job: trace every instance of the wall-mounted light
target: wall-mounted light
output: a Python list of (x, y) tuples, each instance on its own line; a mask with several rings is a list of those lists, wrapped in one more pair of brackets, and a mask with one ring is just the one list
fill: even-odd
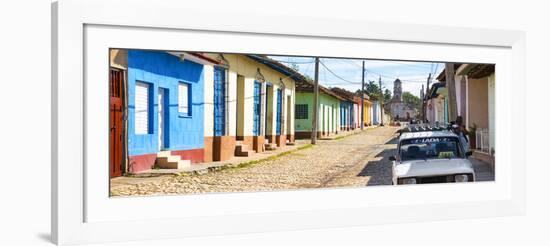
[(180, 54), (179, 56), (180, 62), (184, 62), (185, 61), (185, 57), (184, 54)]

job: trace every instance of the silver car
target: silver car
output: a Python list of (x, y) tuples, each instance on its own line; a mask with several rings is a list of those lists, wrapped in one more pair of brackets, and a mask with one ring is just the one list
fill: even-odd
[(405, 132), (400, 135), (396, 155), (389, 158), (393, 161), (392, 170), (393, 177), (392, 181), (394, 185), (407, 184), (432, 183), (463, 182), (475, 182), (475, 175), (473, 165), (467, 158), (473, 153), (465, 150), (456, 134), (451, 131), (445, 130), (440, 131), (431, 131)]

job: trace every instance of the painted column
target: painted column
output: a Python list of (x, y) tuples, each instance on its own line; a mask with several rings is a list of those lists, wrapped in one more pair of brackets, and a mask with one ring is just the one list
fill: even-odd
[(488, 79), (488, 107), (489, 115), (488, 119), (489, 131), (489, 145), (490, 151), (492, 151), (491, 149), (495, 150), (495, 74), (493, 73)]

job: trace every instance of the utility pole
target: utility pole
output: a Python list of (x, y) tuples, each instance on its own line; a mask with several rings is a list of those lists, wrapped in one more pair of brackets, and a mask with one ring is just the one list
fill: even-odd
[(318, 117), (318, 101), (319, 87), (318, 83), (319, 71), (319, 59), (317, 56), (315, 59), (315, 67), (314, 84), (313, 113), (312, 118), (313, 116), (312, 123), (311, 144), (316, 144), (317, 135)]
[(382, 89), (381, 75), (380, 77), (379, 75), (379, 88), (381, 97), (380, 101), (381, 111), (380, 109), (381, 113), (380, 126), (384, 126), (384, 95)]
[(423, 98), (423, 118), (424, 122), (427, 122), (427, 104), (428, 104), (427, 100), (427, 96), (429, 89), (431, 78), (431, 73), (429, 73), (429, 75), (427, 79), (426, 89), (425, 98)]
[(365, 61), (363, 61), (362, 64), (362, 81), (361, 98), (361, 130), (365, 129), (364, 128), (364, 102), (365, 78)]
[(457, 115), (457, 111), (456, 90), (454, 76), (455, 71), (454, 70), (454, 64), (452, 63), (446, 63), (445, 66), (445, 77), (446, 85), (448, 92), (448, 111), (449, 121), (453, 121), (456, 119)]

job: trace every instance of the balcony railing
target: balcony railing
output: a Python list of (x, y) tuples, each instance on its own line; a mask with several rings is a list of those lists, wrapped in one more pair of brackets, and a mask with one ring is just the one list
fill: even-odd
[(488, 154), (491, 148), (489, 138), (489, 130), (486, 128), (481, 128), (476, 130), (476, 149), (477, 149)]

